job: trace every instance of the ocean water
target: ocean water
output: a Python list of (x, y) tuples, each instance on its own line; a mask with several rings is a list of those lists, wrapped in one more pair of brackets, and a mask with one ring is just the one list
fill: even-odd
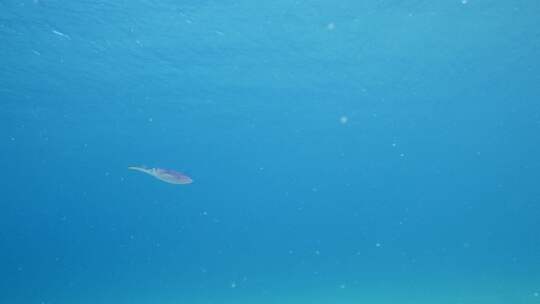
[[(0, 304), (255, 304), (425, 304), (540, 304), (540, 2), (529, 0), (401, 0), (356, 1), (290, 0), (261, 1), (127, 0), (0, 0), (0, 161), (3, 171), (0, 181)], [(169, 184), (126, 167), (136, 165), (170, 169), (188, 174), (195, 182), (187, 185)]]

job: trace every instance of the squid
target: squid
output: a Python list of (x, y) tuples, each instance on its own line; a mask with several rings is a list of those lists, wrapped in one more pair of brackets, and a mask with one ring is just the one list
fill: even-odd
[(129, 166), (128, 169), (142, 172), (150, 175), (162, 181), (173, 184), (190, 184), (194, 181), (190, 177), (180, 172), (172, 170), (159, 168), (148, 168), (144, 166)]

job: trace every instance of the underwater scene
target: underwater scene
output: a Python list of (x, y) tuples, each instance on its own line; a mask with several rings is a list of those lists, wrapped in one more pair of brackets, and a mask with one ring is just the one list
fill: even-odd
[(342, 0), (221, 0), (0, 0), (0, 162), (4, 172), (0, 178), (0, 304), (533, 304), (540, 302), (540, 2), (531, 0)]

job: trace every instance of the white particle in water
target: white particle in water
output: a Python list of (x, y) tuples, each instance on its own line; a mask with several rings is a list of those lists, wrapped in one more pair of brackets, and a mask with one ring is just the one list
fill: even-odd
[(348, 122), (348, 117), (346, 116), (341, 116), (340, 119), (340, 123), (343, 124), (347, 124)]
[(330, 31), (335, 29), (335, 24), (332, 22), (327, 25), (327, 29)]

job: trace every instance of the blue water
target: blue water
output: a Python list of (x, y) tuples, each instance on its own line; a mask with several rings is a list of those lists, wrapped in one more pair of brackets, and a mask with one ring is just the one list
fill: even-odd
[[(245, 1), (141, 0), (115, 1), (1, 0), (0, 5), (0, 215), (0, 304), (46, 304), (301, 303), (400, 303), (505, 304), (540, 303), (540, 1), (467, 0), (437, 1), (418, 0), (340, 1), (305, 0)], [(194, 178), (193, 185), (172, 185), (126, 168), (135, 164), (178, 170)]]

